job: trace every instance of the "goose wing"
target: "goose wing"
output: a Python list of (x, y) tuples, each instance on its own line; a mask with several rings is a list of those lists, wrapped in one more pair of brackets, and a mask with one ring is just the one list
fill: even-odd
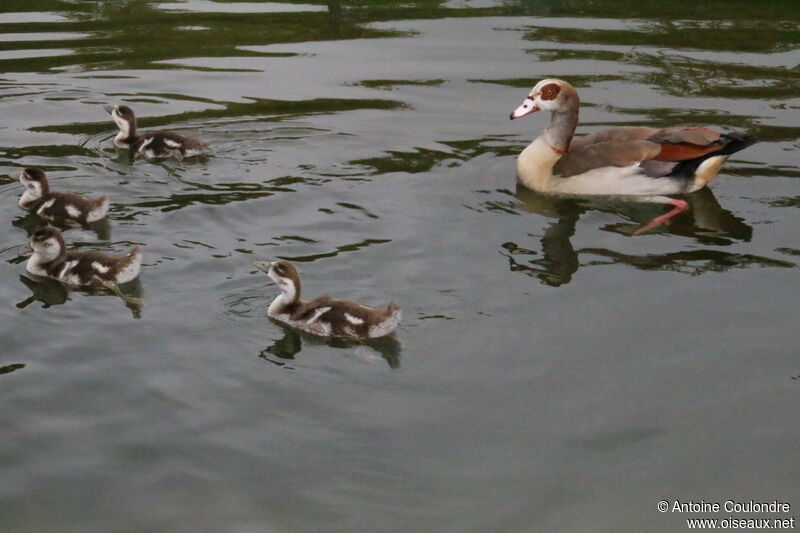
[(588, 136), (575, 139), (569, 150), (555, 165), (553, 171), (554, 175), (568, 177), (584, 173), (597, 168), (606, 167), (624, 167), (651, 161), (657, 161), (666, 164), (651, 164), (644, 166), (653, 177), (665, 174), (665, 169), (674, 167), (673, 163), (694, 159), (720, 149), (724, 144), (719, 133), (711, 129), (700, 127), (674, 127), (661, 129), (641, 127), (625, 127), (604, 130)]

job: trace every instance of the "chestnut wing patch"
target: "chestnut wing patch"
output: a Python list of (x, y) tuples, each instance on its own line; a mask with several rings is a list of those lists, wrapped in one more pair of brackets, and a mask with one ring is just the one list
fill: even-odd
[(661, 144), (661, 152), (654, 158), (656, 161), (675, 162), (685, 161), (698, 158), (721, 149), (725, 143), (721, 141), (719, 133), (708, 128), (700, 127), (685, 128), (681, 127), (664, 128), (647, 138), (649, 141)]

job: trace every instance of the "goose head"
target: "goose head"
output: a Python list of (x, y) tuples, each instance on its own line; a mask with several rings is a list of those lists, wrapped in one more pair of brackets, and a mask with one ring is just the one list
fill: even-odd
[(27, 200), (33, 200), (41, 198), (49, 193), (49, 187), (47, 178), (45, 173), (42, 169), (35, 167), (25, 167), (20, 173), (19, 180), (26, 190)]
[(300, 297), (301, 285), (299, 272), (291, 263), (284, 261), (275, 261), (271, 262), (265, 261), (254, 262), (256, 267), (265, 272), (281, 291), (287, 301), (294, 301)]
[(510, 119), (516, 119), (541, 110), (545, 110), (560, 113), (567, 113), (577, 108), (579, 102), (577, 91), (568, 82), (558, 79), (544, 79), (537, 83), (530, 92), (521, 105), (510, 114)]
[(112, 117), (120, 130), (124, 135), (129, 136), (135, 132), (137, 127), (137, 122), (134, 113), (130, 107), (123, 105), (117, 105), (113, 106), (105, 105), (104, 108)]
[(50, 226), (46, 226), (39, 229), (31, 235), (30, 242), (34, 255), (38, 257), (41, 263), (48, 263), (54, 261), (64, 253), (66, 248), (64, 240), (59, 230)]

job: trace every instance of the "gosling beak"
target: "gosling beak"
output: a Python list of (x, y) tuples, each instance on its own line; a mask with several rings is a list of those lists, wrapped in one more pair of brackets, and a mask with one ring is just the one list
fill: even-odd
[(108, 105), (104, 105), (103, 108), (107, 113), (112, 114), (113, 114), (114, 108), (114, 106)]
[(270, 268), (272, 264), (272, 262), (268, 261), (256, 261), (253, 263), (255, 267), (262, 271), (266, 273), (268, 273)]
[(529, 114), (540, 110), (540, 108), (536, 105), (531, 97), (527, 97), (522, 104), (511, 113), (509, 118), (512, 120), (520, 118)]

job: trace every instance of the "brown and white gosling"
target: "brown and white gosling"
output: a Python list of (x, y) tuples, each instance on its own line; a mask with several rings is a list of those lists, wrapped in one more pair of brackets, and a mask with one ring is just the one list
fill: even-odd
[(326, 294), (309, 301), (302, 300), (300, 275), (293, 265), (285, 261), (263, 262), (254, 262), (256, 267), (265, 272), (277, 285), (281, 292), (271, 303), (267, 313), (269, 317), (311, 334), (328, 337), (357, 338), (361, 339), (381, 337), (390, 334), (401, 321), (401, 310), (393, 301), (384, 309), (377, 309), (347, 300), (336, 300)]
[(124, 256), (113, 256), (95, 252), (67, 251), (64, 240), (59, 230), (51, 226), (46, 226), (31, 234), (30, 241), (33, 253), (26, 263), (26, 270), (33, 275), (53, 278), (71, 286), (92, 286), (107, 287), (132, 281), (139, 275), (142, 257), (137, 246)]
[(33, 213), (46, 220), (80, 225), (84, 226), (89, 223), (99, 221), (106, 217), (110, 204), (108, 197), (104, 196), (97, 198), (87, 198), (70, 193), (51, 191), (46, 174), (42, 169), (34, 167), (27, 167), (20, 172), (19, 180), (25, 189), (18, 203), (19, 207)]
[(140, 134), (137, 133), (137, 120), (131, 108), (125, 105), (113, 106), (105, 105), (104, 109), (111, 115), (120, 130), (114, 139), (114, 143), (117, 148), (125, 148), (141, 154), (148, 159), (170, 157), (182, 158), (200, 154), (209, 148), (209, 144), (200, 139), (182, 135), (169, 131), (163, 131)]

